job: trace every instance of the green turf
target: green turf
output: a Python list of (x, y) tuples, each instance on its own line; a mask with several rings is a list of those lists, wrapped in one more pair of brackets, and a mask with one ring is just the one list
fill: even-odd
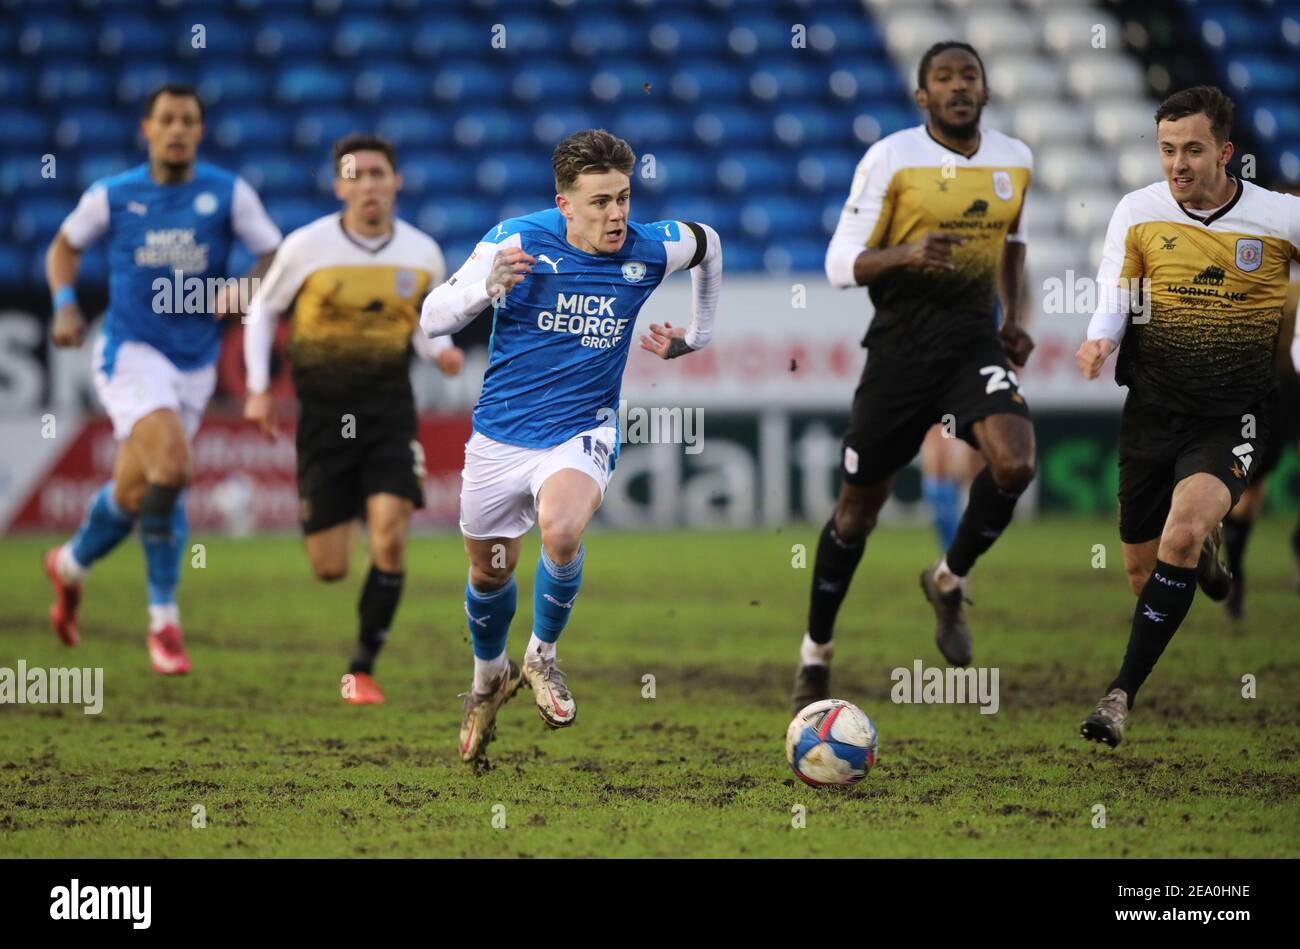
[[(98, 566), (88, 586), (79, 649), (67, 650), (49, 632), (38, 539), (7, 540), (0, 547), (0, 666), (103, 666), (106, 698), (98, 717), (71, 706), (0, 705), (0, 856), (424, 855), (523, 856), (1300, 856), (1300, 632), (1283, 521), (1262, 522), (1252, 537), (1250, 623), (1233, 633), (1214, 605), (1201, 596), (1140, 699), (1126, 743), (1115, 752), (1080, 741), (1076, 732), (1122, 656), (1132, 608), (1114, 525), (1100, 522), (1046, 520), (1015, 525), (977, 569), (972, 590), (976, 664), (1000, 668), (1001, 710), (986, 717), (975, 706), (893, 705), (890, 669), (941, 662), (915, 576), (934, 553), (925, 529), (882, 529), (872, 540), (840, 619), (833, 692), (863, 706), (880, 729), (879, 765), (857, 789), (820, 791), (800, 785), (786, 768), (782, 747), (791, 675), (805, 616), (809, 569), (792, 568), (792, 544), (816, 545), (811, 527), (743, 533), (592, 534), (583, 589), (560, 652), (580, 709), (573, 729), (546, 732), (525, 689), (503, 710), (489, 770), (478, 775), (455, 758), (460, 701), (471, 663), (461, 602), (465, 566), (458, 536), (421, 537), (411, 548), (406, 599), (377, 672), (390, 700), (383, 707), (347, 707), (337, 689), (351, 646), (361, 569), (331, 587), (312, 581), (296, 538), (206, 539), (206, 568), (186, 567), (181, 596), (194, 673), (174, 680), (152, 674), (143, 644), (142, 559), (135, 539)], [(522, 651), (530, 614), (535, 535), (525, 547), (512, 655)], [(1241, 678), (1256, 675), (1259, 697), (1243, 699)], [(1091, 568), (1094, 544), (1106, 544), (1107, 568)], [(1092, 827), (1096, 804), (1106, 807), (1106, 828)], [(192, 827), (192, 808), (202, 805), (207, 826)], [(655, 676), (655, 698), (643, 698), (645, 675)], [(805, 827), (792, 827), (796, 805), (806, 808)]]

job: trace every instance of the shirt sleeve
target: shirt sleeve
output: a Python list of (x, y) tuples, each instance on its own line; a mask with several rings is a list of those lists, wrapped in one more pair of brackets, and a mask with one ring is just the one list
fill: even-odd
[(254, 189), (241, 177), (237, 177), (233, 188), (231, 213), (233, 230), (250, 252), (257, 256), (272, 252), (281, 244), (282, 234), (267, 213)]
[(1130, 281), (1141, 278), (1144, 271), (1144, 257), (1132, 238), (1132, 218), (1126, 196), (1117, 206), (1109, 223), (1103, 247), (1103, 256), (1096, 283), (1098, 295), (1097, 305), (1088, 328), (1087, 340), (1108, 339), (1117, 346), (1125, 333), (1132, 306)]
[(69, 244), (76, 250), (82, 250), (105, 234), (109, 228), (110, 216), (107, 189), (102, 185), (96, 183), (83, 194), (75, 208), (62, 223), (61, 230)]
[(672, 228), (668, 228), (669, 238), (664, 242), (666, 257), (666, 276), (678, 270), (690, 269), (692, 277), (692, 319), (683, 341), (693, 349), (700, 349), (709, 344), (720, 291), (722, 275), (722, 251), (720, 238), (713, 228), (706, 224), (676, 221), (657, 224), (652, 228), (675, 223), (675, 237)]
[(497, 243), (486, 241), (480, 242), (459, 270), (446, 281), (435, 287), (424, 300), (421, 316), (421, 329), (427, 337), (451, 334), (464, 328), (490, 305), (494, 297), (487, 285), (487, 279), (490, 275), (494, 258), (499, 250), (521, 246), (521, 236), (516, 232)]
[[(412, 344), (415, 351), (421, 359), (432, 361), (443, 351), (453, 347), (453, 341), (449, 335), (441, 335), (433, 337), (427, 337), (419, 326), (412, 334)], [(435, 288), (443, 283), (446, 278), (446, 268), (445, 259), (440, 247), (435, 241), (431, 241), (431, 251), (428, 265), (431, 276), (431, 286)]]
[(1029, 171), (1029, 177), (1026, 182), (1025, 192), (1022, 198), (1020, 210), (1012, 230), (1006, 235), (1006, 240), (1022, 243), (1027, 243), (1027, 233), (1025, 207), (1027, 203), (1029, 186), (1032, 180), (1033, 166), (1033, 160), (1032, 149), (1020, 142), (1023, 153), (1024, 167)]
[(825, 261), (825, 270), (831, 284), (839, 289), (856, 286), (854, 263), (864, 249), (878, 249), (882, 247), (892, 214), (894, 199), (889, 153), (882, 141), (868, 149), (856, 169), (848, 199), (841, 212), (838, 224), (829, 244)]
[(256, 293), (243, 320), (246, 387), (249, 393), (266, 392), (270, 382), (270, 359), (279, 316), (289, 309), (305, 277), (300, 249), (300, 232), (293, 232), (281, 245), (266, 275), (260, 279)]

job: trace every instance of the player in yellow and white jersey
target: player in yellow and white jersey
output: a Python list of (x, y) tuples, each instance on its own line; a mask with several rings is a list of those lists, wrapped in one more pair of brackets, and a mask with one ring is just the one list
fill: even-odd
[(394, 205), (401, 181), (392, 144), (381, 138), (354, 134), (334, 145), (335, 191), (345, 209), (317, 220), (289, 234), (251, 305), (245, 337), (248, 396), (244, 415), (274, 439), (277, 429), (269, 387), (271, 349), (278, 315), (292, 312), (293, 322), (287, 350), (301, 407), (296, 434), (301, 521), (308, 557), (318, 578), (331, 582), (346, 576), (358, 515), (366, 515), (372, 564), (359, 601), (360, 637), (343, 693), (353, 705), (384, 701), (372, 677), (373, 665), (389, 631), (403, 587), (405, 546), (411, 512), (424, 504), (424, 459), (409, 372), (411, 350), (437, 362), (446, 375), (458, 373), (464, 356), (446, 337), (429, 341), (419, 330), (420, 309), (427, 293), (444, 280), (446, 267), (437, 242), (394, 215)]
[(1205, 543), (1247, 488), (1268, 438), (1276, 394), (1274, 364), (1291, 261), (1300, 259), (1300, 198), (1269, 191), (1228, 174), (1233, 102), (1217, 88), (1201, 85), (1169, 96), (1156, 111), (1156, 139), (1166, 179), (1125, 196), (1116, 208), (1107, 233), (1098, 284), (1101, 300), (1076, 359), (1086, 378), (1094, 378), (1109, 355), (1119, 347), (1116, 381), (1129, 387), (1121, 423), (1119, 451), (1120, 530), (1127, 572), (1138, 599), (1124, 661), (1108, 692), (1081, 727), (1083, 737), (1117, 746), (1136, 694), (1188, 612), (1198, 583), (1218, 599), (1227, 593), (1228, 580), (1213, 545)]
[[(878, 513), (890, 494), (894, 474), (915, 456), (929, 428), (938, 421), (981, 452), (988, 463), (971, 485), (969, 502), (945, 556), (921, 574), (922, 587), (937, 615), (936, 642), (946, 659), (959, 667), (970, 663), (973, 643), (962, 609), (964, 577), (1010, 522), (1016, 501), (1034, 477), (1034, 432), (1014, 367), (1023, 365), (1034, 345), (1020, 325), (1019, 301), (1024, 257), (1023, 207), (1032, 172), (1032, 153), (1022, 142), (978, 124), (988, 97), (982, 62), (973, 47), (946, 41), (931, 48), (921, 60), (915, 103), (928, 115), (925, 124), (887, 136), (872, 146), (860, 163), (826, 257), (826, 274), (837, 288), (868, 287), (876, 310), (863, 343), (869, 353), (843, 444), (841, 488), (833, 516), (821, 532), (813, 574), (810, 609), (791, 701), (795, 710), (828, 696), (833, 624)], [(1000, 297), (1004, 319), (999, 330), (995, 314)]]

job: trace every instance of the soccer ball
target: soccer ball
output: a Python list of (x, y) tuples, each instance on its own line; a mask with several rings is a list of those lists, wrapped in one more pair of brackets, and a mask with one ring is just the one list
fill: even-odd
[(875, 763), (877, 736), (875, 726), (863, 711), (851, 703), (837, 699), (826, 699), (808, 705), (794, 717), (786, 732), (786, 757), (796, 776), (806, 783), (814, 786), (855, 784), (863, 779)]

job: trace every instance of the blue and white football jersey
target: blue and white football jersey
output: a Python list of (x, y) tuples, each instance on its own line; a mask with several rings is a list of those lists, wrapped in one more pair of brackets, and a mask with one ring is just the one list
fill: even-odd
[(558, 207), (501, 222), (483, 237), (472, 259), (489, 268), (497, 249), (517, 245), (537, 260), (530, 274), (495, 304), (488, 364), (481, 393), (473, 414), (473, 429), (499, 442), (529, 448), (550, 448), (599, 425), (616, 425), (622, 378), (639, 310), (668, 273), (688, 266), (696, 245), (678, 221), (628, 225), (626, 241), (616, 254), (585, 253), (566, 241), (566, 222)]
[[(111, 375), (117, 348), (126, 340), (147, 343), (184, 371), (205, 367), (216, 360), (220, 343), (220, 324), (208, 309), (210, 294), (194, 290), (211, 278), (228, 278), (228, 260), (235, 236), (256, 256), (275, 250), (281, 236), (251, 187), (237, 175), (199, 161), (189, 182), (160, 185), (151, 178), (148, 163), (96, 183), (87, 191), (61, 228), (70, 245), (80, 251), (102, 235), (108, 235), (109, 308), (104, 325), (103, 371)], [(178, 271), (181, 279), (179, 297), (175, 289)], [(195, 312), (194, 303), (200, 301), (202, 312)]]

